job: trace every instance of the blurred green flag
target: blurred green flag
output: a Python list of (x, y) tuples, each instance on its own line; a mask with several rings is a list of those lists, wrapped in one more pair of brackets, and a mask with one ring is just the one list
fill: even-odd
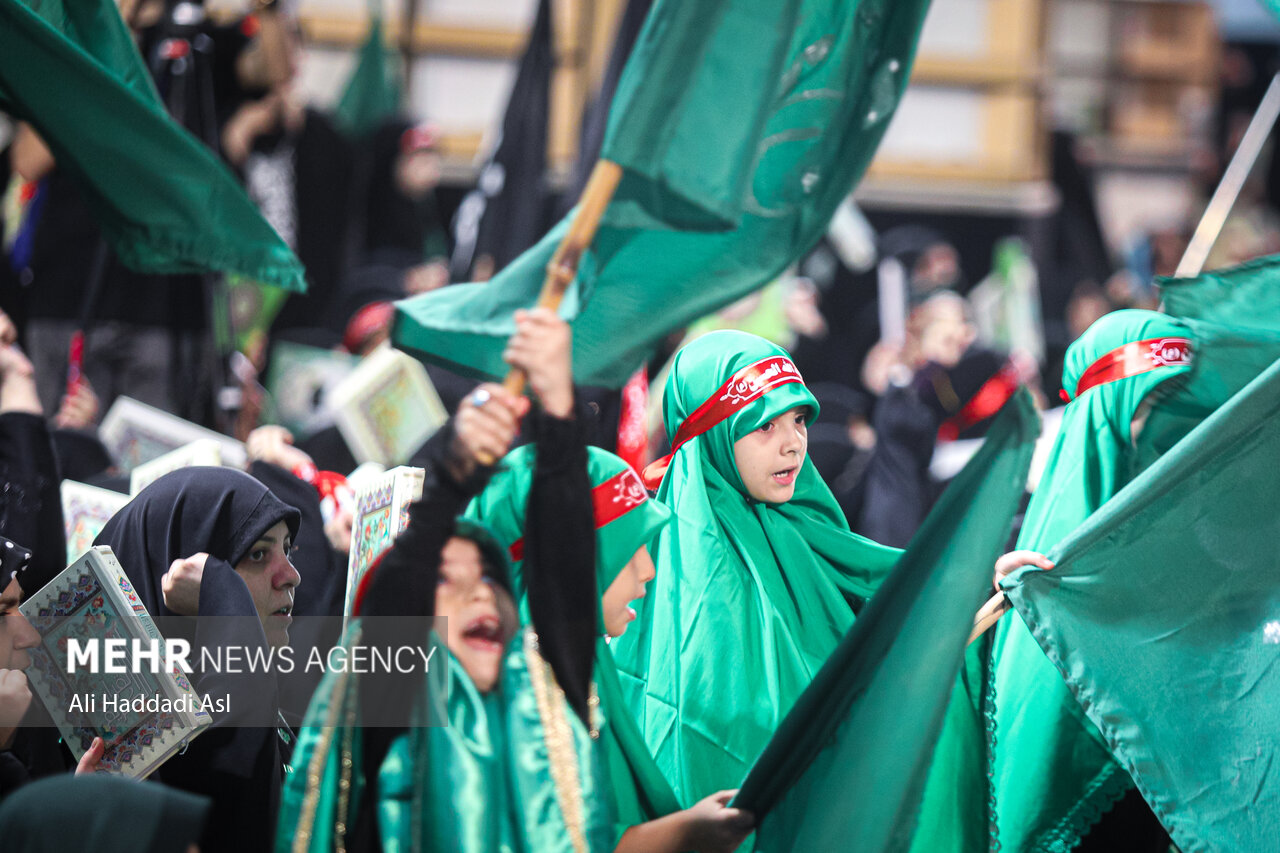
[(369, 0), (368, 8), (369, 28), (366, 40), (359, 52), (356, 66), (348, 80), (334, 112), (335, 121), (342, 130), (350, 136), (359, 136), (372, 132), (383, 121), (399, 113), (400, 92), (394, 54), (384, 44), (381, 0)]
[[(621, 387), (664, 335), (766, 284), (821, 238), (835, 209), (865, 171), (904, 90), (929, 0), (658, 0), (646, 22), (616, 93), (602, 155), (624, 167), (623, 179), (560, 311), (574, 322), (575, 377), (585, 384)], [(535, 303), (546, 267), (567, 226), (566, 221), (486, 284), (447, 288), (399, 303), (393, 337), (399, 347), (473, 375), (496, 377), (507, 372), (500, 353), (513, 328), (512, 311)]]
[(906, 849), (910, 843), (930, 761), (976, 610), (988, 594), (995, 561), (1005, 546), (1023, 490), (1040, 424), (1025, 390), (1014, 396), (992, 427), (982, 448), (948, 487), (895, 568), (785, 719), (744, 781), (734, 803), (763, 817), (755, 842), (757, 851), (824, 850), (888, 851)]
[(1279, 361), (1093, 515), (1050, 554), (1057, 567), (1051, 572), (1018, 572), (1004, 582), (1009, 598), (1084, 710), (1181, 850), (1271, 850), (1280, 836), (1280, 713), (1280, 562), (1274, 552), (1280, 530), (1280, 481), (1269, 461), (1280, 457), (1280, 365)]
[(111, 0), (55, 0), (27, 5), (19, 0), (0, 0), (0, 109), (32, 124), (54, 153), (59, 167), (73, 174), (118, 258), (135, 270), (154, 273), (233, 272), (299, 292), (305, 289), (302, 268), (295, 256), (260, 215), (229, 170), (206, 147), (168, 118), (132, 40)]

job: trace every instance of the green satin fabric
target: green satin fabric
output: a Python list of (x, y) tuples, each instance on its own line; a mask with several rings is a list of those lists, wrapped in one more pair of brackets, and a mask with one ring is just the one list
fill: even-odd
[[(608, 643), (601, 637), (597, 646), (595, 680), (601, 715), (598, 745), (603, 790), (613, 805), (616, 838), (630, 827), (675, 812), (681, 807), (653, 760), (625, 702)], [(528, 445), (512, 452), (500, 463), (499, 472), (467, 509), (468, 516), (483, 522), (507, 546), (523, 536), (525, 508), (532, 483), (536, 449)], [(596, 571), (597, 588), (603, 594), (638, 548), (649, 545), (672, 515), (663, 504), (648, 499), (606, 525), (597, 528)], [(620, 457), (596, 447), (588, 447), (588, 475), (593, 488), (611, 479), (629, 467)], [(513, 586), (523, 621), (528, 621), (529, 613), (521, 562), (513, 563)]]
[[(479, 521), (489, 529), (503, 546), (508, 548), (524, 535), (526, 506), (532, 485), (537, 448), (527, 445), (508, 453), (498, 465), (498, 471), (484, 490), (468, 506), (464, 516)], [(597, 531), (596, 548), (596, 585), (601, 596), (638, 549), (649, 544), (670, 518), (670, 511), (657, 501), (645, 500)], [(588, 446), (588, 475), (593, 488), (611, 479), (630, 467), (627, 462), (614, 454), (597, 447)], [(522, 624), (530, 623), (526, 582), (523, 575), (523, 562), (512, 560), (512, 587), (520, 612)]]
[[(734, 465), (733, 442), (772, 418), (801, 405), (815, 418), (819, 405), (802, 383), (781, 384), (675, 452), (657, 495), (677, 517), (659, 536), (654, 554), (657, 573), (651, 592), (637, 608), (638, 619), (628, 632), (611, 645), (625, 694), (658, 766), (681, 802), (688, 804), (718, 790), (737, 787), (782, 718), (854, 621), (853, 604), (870, 596), (901, 553), (852, 534), (831, 493), (809, 461), (801, 467), (793, 500), (776, 506), (750, 500)], [(677, 354), (664, 394), (664, 420), (668, 437), (737, 370), (785, 351), (758, 336), (723, 330), (696, 339)]]
[[(991, 660), (994, 695), (994, 718), (989, 722), (994, 738), (991, 769), (996, 829), (1002, 849), (1068, 851), (1133, 782), (1114, 761), (1095, 727), (1089, 721), (1017, 613), (1002, 618), (993, 631)], [(1047, 552), (1138, 474), (1146, 454), (1135, 451), (1129, 425), (1144, 399), (1158, 388), (1163, 395), (1174, 389), (1161, 384), (1189, 373), (1189, 366), (1168, 366), (1091, 388), (1068, 405), (1044, 474), (1028, 507), (1017, 547)], [(1196, 338), (1186, 325), (1162, 314), (1127, 309), (1100, 318), (1068, 351), (1062, 384), (1073, 393), (1081, 374), (1101, 356), (1130, 341), (1169, 336)]]
[[(574, 849), (557, 789), (548, 743), (553, 737), (537, 706), (522, 637), (516, 636), (506, 654), (500, 687), (491, 694), (481, 694), (458, 662), (447, 655), (448, 695), (442, 703), (440, 686), (427, 689), (415, 709), (415, 724), (393, 743), (379, 770), (377, 800), (378, 833), (385, 852), (454, 850), (460, 853), (555, 853)], [(308, 711), (295, 753), (295, 772), (286, 782), (276, 846), (277, 853), (298, 849), (314, 853), (333, 850), (341, 825), (350, 827), (366, 781), (360, 777), (360, 728), (345, 724), (354, 698), (349, 681), (334, 673), (325, 678)], [(615, 829), (609, 798), (600, 786), (604, 776), (591, 734), (561, 700), (561, 718), (569, 738), (569, 790), (580, 800), (582, 835), (588, 851), (602, 853), (613, 849)], [(313, 818), (307, 819), (308, 777), (317, 751), (323, 749)], [(351, 747), (350, 793), (343, 812), (340, 783), (344, 743)], [(427, 701), (436, 702), (448, 725), (427, 725)], [(340, 722), (325, 745), (327, 720)], [(358, 620), (349, 629), (347, 639), (358, 636)]]

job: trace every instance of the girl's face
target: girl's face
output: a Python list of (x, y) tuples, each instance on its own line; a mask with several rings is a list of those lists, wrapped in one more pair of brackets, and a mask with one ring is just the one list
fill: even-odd
[(644, 597), (646, 583), (655, 577), (655, 567), (646, 547), (642, 546), (631, 558), (605, 592), (602, 599), (602, 607), (605, 631), (609, 637), (619, 637), (625, 632), (629, 623), (636, 618), (636, 613), (630, 606), (631, 602)]
[(496, 686), (500, 674), (504, 652), (516, 626), (516, 610), (511, 595), (484, 574), (480, 548), (469, 540), (454, 536), (448, 541), (443, 551), (436, 597), (436, 632), (445, 637), (450, 651), (463, 667), (480, 692), (488, 692)]
[(788, 502), (794, 495), (796, 482), (807, 451), (807, 407), (800, 406), (781, 414), (734, 442), (734, 460), (741, 479), (750, 497), (762, 502), (777, 504)]

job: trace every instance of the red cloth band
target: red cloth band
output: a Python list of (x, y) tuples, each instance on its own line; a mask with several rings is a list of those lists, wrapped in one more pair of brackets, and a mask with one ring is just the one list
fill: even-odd
[(736, 412), (775, 388), (792, 382), (804, 383), (801, 375), (791, 360), (784, 356), (771, 356), (740, 369), (696, 410), (687, 417), (678, 429), (669, 454), (645, 468), (644, 483), (652, 488), (656, 488), (675, 453), (687, 442), (709, 430)]
[(1017, 368), (1012, 362), (1007, 362), (995, 375), (988, 379), (960, 410), (941, 424), (937, 436), (938, 441), (954, 441), (968, 428), (996, 414), (1021, 386), (1021, 382)]
[[(593, 488), (592, 493), (593, 511), (596, 529), (601, 528), (629, 512), (649, 499), (648, 494), (639, 476), (632, 468), (628, 467), (616, 475)], [(524, 541), (522, 537), (510, 545), (509, 553), (512, 560), (518, 562), (523, 559)]]
[(1140, 374), (1162, 367), (1191, 365), (1193, 347), (1189, 339), (1180, 337), (1161, 337), (1128, 343), (1100, 357), (1083, 373), (1072, 396), (1064, 389), (1060, 395), (1065, 402), (1069, 402), (1093, 387)]

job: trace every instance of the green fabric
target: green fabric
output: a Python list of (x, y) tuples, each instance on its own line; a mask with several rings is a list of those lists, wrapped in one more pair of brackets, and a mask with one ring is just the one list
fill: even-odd
[[(499, 689), (483, 695), (453, 656), (445, 653), (446, 668), (432, 670), (408, 730), (394, 741), (381, 766), (377, 783), (377, 814), (380, 842), (386, 852), (449, 850), (471, 853), (537, 853), (573, 850), (557, 796), (547, 743), (553, 738), (539, 711), (529, 672), (531, 666), (545, 664), (528, 660), (522, 635), (517, 635), (506, 652)], [(351, 827), (366, 783), (361, 774), (359, 713), (348, 717), (355, 700), (355, 682), (338, 672), (326, 674), (309, 708), (294, 752), (294, 773), (286, 779), (275, 851), (293, 851), (300, 838), (305, 850), (317, 852), (334, 850), (338, 823)], [(604, 853), (613, 849), (616, 829), (608, 798), (599, 788), (604, 775), (590, 734), (563, 702), (561, 712), (572, 742), (587, 850)], [(318, 775), (319, 794), (313, 819), (306, 820), (306, 804), (313, 759), (331, 720), (338, 720)], [(350, 744), (353, 763), (346, 812), (342, 813), (339, 781), (345, 743)], [(355, 620), (344, 637), (344, 643), (359, 642), (359, 620)]]
[(1275, 710), (1280, 697), (1280, 573), (1273, 547), (1280, 533), (1280, 483), (1269, 461), (1280, 455), (1280, 366), (1276, 364), (1053, 549), (1054, 572), (1015, 574), (1003, 583), (1010, 598), (1067, 684), (1181, 849), (1236, 851), (1272, 849), (1280, 832), (1280, 787), (1274, 775), (1280, 722)]
[[(680, 807), (666, 780), (657, 768), (625, 702), (608, 643), (602, 636), (597, 647), (595, 681), (602, 719), (598, 741), (607, 790), (614, 806), (617, 836), (627, 828), (677, 811)], [(468, 507), (468, 515), (485, 523), (507, 547), (523, 536), (526, 507), (532, 484), (537, 449), (527, 445), (508, 454), (499, 465), (499, 470), (485, 489)], [(660, 529), (670, 520), (670, 511), (660, 503), (647, 499), (605, 526), (597, 528), (596, 551), (596, 583), (601, 596), (640, 546), (650, 545)], [(622, 458), (597, 447), (588, 447), (588, 475), (593, 488), (630, 468)], [(527, 592), (522, 575), (522, 561), (513, 563), (513, 587), (523, 623), (529, 621)]]
[(343, 90), (334, 112), (334, 118), (338, 126), (350, 136), (361, 136), (372, 132), (382, 122), (397, 115), (399, 111), (400, 89), (395, 68), (394, 54), (384, 45), (381, 0), (368, 0), (369, 31), (366, 40), (358, 53), (357, 63)]
[[(995, 705), (992, 774), (996, 828), (1001, 846), (1009, 850), (1068, 850), (1130, 784), (1024, 624), (1015, 616), (1007, 616), (993, 629), (992, 652)], [(1130, 423), (1143, 400), (1163, 383), (1189, 373), (1188, 365), (1165, 367), (1095, 387), (1076, 397), (1067, 407), (1045, 471), (1026, 512), (1017, 547), (1046, 552), (1116, 494), (1136, 473), (1136, 457), (1130, 437)], [(1166, 336), (1191, 337), (1190, 329), (1178, 321), (1155, 312), (1128, 310), (1105, 315), (1068, 349), (1062, 384), (1074, 394), (1080, 375), (1101, 356), (1128, 342)]]
[[(629, 632), (611, 644), (628, 700), (658, 765), (681, 803), (690, 804), (716, 791), (737, 786), (791, 706), (852, 624), (853, 606), (871, 595), (901, 553), (852, 534), (837, 504), (809, 459), (801, 467), (792, 501), (774, 506), (748, 499), (734, 464), (733, 442), (777, 415), (802, 405), (816, 418), (818, 403), (802, 383), (781, 384), (682, 447), (673, 457), (657, 496), (676, 516), (658, 537), (655, 556), (657, 574)], [(664, 420), (668, 436), (739, 369), (765, 358), (787, 353), (760, 337), (724, 330), (702, 336), (677, 352), (664, 394)]]
[(934, 745), (961, 661), (974, 614), (985, 596), (995, 560), (1002, 551), (1022, 496), (1039, 423), (1028, 394), (1020, 392), (994, 423), (981, 450), (948, 487), (891, 574), (784, 721), (744, 782), (734, 804), (763, 816), (754, 847), (760, 851), (818, 850), (901, 851), (908, 845)]
[[(1168, 319), (1158, 322), (1145, 312), (1121, 311), (1105, 316), (1069, 350), (1063, 383), (1073, 390), (1080, 374), (1099, 356), (1126, 341), (1173, 334), (1193, 339), (1194, 353), (1191, 368), (1167, 368), (1094, 388), (1068, 407), (1057, 442), (1027, 516), (1018, 546), (1047, 551), (1247, 384), (1280, 356), (1280, 257), (1272, 257), (1186, 279), (1161, 281)], [(1006, 848), (1067, 851), (1132, 783), (1110, 757), (1103, 742), (1022, 622), (1007, 617), (992, 631), (995, 704), (993, 786), (1000, 841)], [(1162, 385), (1136, 444), (1130, 442), (1127, 426), (1143, 397), (1173, 371), (1181, 373), (1177, 381)]]
[[(584, 384), (621, 387), (666, 334), (763, 286), (818, 241), (836, 208), (866, 169), (905, 87), (928, 0), (663, 0), (655, 5), (622, 79), (604, 150), (626, 168), (624, 178), (560, 311), (573, 322), (574, 374)], [(488, 283), (443, 289), (399, 302), (392, 335), (398, 347), (473, 376), (501, 377), (508, 370), (500, 355), (514, 329), (512, 311), (534, 305), (546, 267), (567, 226), (567, 219)], [(700, 230), (720, 221), (722, 231)]]
[(233, 272), (298, 292), (305, 291), (302, 267), (295, 256), (261, 216), (229, 170), (209, 150), (171, 120), (160, 103), (130, 37), (111, 0), (72, 0), (26, 5), (19, 0), (0, 0), (0, 109), (32, 124), (54, 153), (60, 167), (74, 176), (118, 258), (135, 270), (154, 273)]
[[(527, 504), (532, 485), (537, 449), (531, 444), (512, 451), (499, 462), (498, 470), (482, 493), (472, 500), (465, 513), (466, 517), (480, 521), (490, 530), (505, 549), (523, 538)], [(597, 591), (602, 595), (639, 548), (651, 542), (670, 517), (670, 511), (662, 504), (647, 499), (602, 528), (597, 528), (596, 577)], [(630, 468), (627, 462), (614, 454), (597, 447), (588, 446), (588, 476), (593, 488)], [(513, 592), (524, 624), (529, 622), (527, 590), (523, 574), (523, 562), (512, 560), (511, 564)]]

